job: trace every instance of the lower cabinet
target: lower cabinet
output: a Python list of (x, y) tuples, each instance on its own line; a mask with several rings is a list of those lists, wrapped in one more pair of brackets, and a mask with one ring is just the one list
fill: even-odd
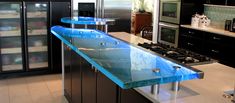
[(120, 89), (120, 103), (152, 103), (150, 100), (144, 97), (136, 91), (133, 89), (123, 90), (125, 89)]
[[(96, 74), (95, 70), (85, 59), (81, 58), (80, 61), (80, 67), (82, 71), (82, 83), (77, 85), (82, 85), (82, 103), (96, 103)], [(76, 54), (74, 54), (78, 56), (80, 55)], [(75, 101), (74, 103), (76, 103)]]
[(70, 103), (72, 101), (70, 101), (72, 98), (72, 76), (71, 72), (72, 74), (71, 69), (71, 50), (68, 46), (64, 45), (63, 49), (64, 47), (64, 94), (67, 99), (67, 101), (68, 99)]
[(97, 72), (97, 103), (118, 103), (118, 86), (109, 79), (106, 76), (99, 72)]
[(226, 64), (227, 65), (234, 66), (235, 68), (235, 62), (233, 59), (235, 56), (234, 51), (235, 53), (235, 46), (232, 44), (235, 44), (235, 38), (227, 36), (217, 34), (190, 29), (185, 28), (181, 28), (180, 32), (179, 41), (179, 47), (182, 48), (187, 49), (191, 51), (196, 52), (200, 54), (206, 55), (215, 59), (222, 63)]
[(82, 80), (82, 74), (81, 72), (82, 70), (80, 66), (81, 66), (81, 62), (78, 62), (82, 60), (82, 58), (78, 55), (77, 54), (77, 53), (72, 50), (71, 51), (71, 70), (72, 74), (71, 72), (72, 77), (71, 75), (72, 79), (71, 77), (72, 85), (72, 94), (71, 92), (72, 96), (71, 103), (82, 103), (82, 84), (81, 86)]
[(71, 50), (66, 46), (64, 46), (64, 51), (65, 73), (64, 75), (65, 79), (64, 83), (65, 87), (65, 96), (70, 103), (152, 103), (149, 100), (137, 92), (133, 89), (124, 90), (122, 89), (112, 81), (100, 72), (96, 70), (93, 66), (78, 54), (75, 51)]

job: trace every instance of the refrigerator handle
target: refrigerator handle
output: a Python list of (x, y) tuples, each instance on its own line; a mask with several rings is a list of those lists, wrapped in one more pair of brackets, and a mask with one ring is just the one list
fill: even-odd
[(101, 18), (104, 18), (104, 0), (101, 0)]
[(95, 13), (97, 18), (100, 17), (99, 11), (100, 5), (100, 4), (99, 0), (96, 0), (96, 10), (95, 8), (96, 12)]

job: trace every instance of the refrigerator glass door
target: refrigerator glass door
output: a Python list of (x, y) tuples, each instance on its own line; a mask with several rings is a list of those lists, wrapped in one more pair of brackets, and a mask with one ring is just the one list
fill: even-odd
[(0, 56), (0, 64), (1, 62), (0, 72), (11, 71), (23, 70), (22, 59), (22, 46), (21, 27), (21, 8), (22, 4), (19, 2), (0, 2), (0, 15), (1, 13), (0, 20)]
[(27, 2), (26, 5), (26, 9), (27, 27), (27, 41), (28, 53), (28, 57), (29, 69), (38, 69), (47, 68), (48, 66), (48, 46), (47, 48), (48, 40), (48, 29), (47, 25), (48, 19), (48, 3), (46, 2)]

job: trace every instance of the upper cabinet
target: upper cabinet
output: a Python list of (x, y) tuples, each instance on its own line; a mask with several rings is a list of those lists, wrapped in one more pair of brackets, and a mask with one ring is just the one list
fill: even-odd
[(227, 0), (227, 5), (231, 6), (235, 6), (235, 0)]
[(224, 0), (206, 0), (207, 5), (208, 4), (221, 5), (225, 5), (226, 3), (226, 1)]
[(235, 6), (235, 0), (206, 0), (206, 3), (209, 4), (220, 5), (224, 5)]

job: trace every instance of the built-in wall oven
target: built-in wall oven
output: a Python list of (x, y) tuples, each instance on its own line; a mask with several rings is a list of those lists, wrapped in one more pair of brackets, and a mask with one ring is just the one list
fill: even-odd
[(181, 1), (179, 0), (160, 0), (160, 21), (164, 21), (165, 22), (179, 24), (180, 22), (180, 15)]
[(173, 47), (178, 47), (178, 43), (179, 31), (179, 25), (167, 23), (161, 22), (159, 24), (159, 33), (158, 42), (161, 43), (172, 46)]

